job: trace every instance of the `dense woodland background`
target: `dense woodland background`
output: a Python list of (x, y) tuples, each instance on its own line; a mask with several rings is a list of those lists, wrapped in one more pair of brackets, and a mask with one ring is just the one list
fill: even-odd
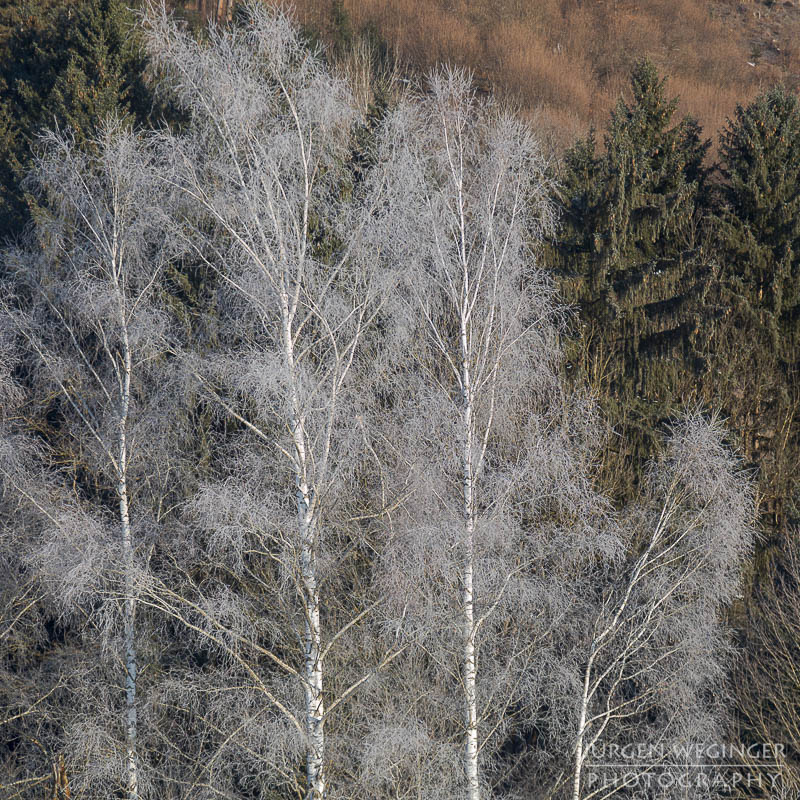
[[(614, 533), (587, 546), (579, 564), (536, 552), (553, 576), (579, 575), (596, 595), (555, 599), (554, 585), (533, 599), (520, 590), (508, 619), (551, 601), (553, 620), (567, 607), (588, 609), (569, 621), (574, 638), (536, 627), (537, 646), (553, 660), (528, 663), (526, 696), (510, 678), (514, 657), (529, 658), (513, 622), (492, 628), (496, 684), (508, 692), (484, 754), (485, 796), (562, 796), (585, 730), (560, 731), (557, 692), (570, 692), (564, 653), (590, 677), (593, 653), (607, 646), (590, 638), (592, 609), (617, 609), (619, 589), (664, 558), (647, 522), (674, 485), (658, 469), (680, 471), (682, 448), (705, 453), (721, 475), (731, 467), (720, 442), (738, 452), (755, 480), (754, 494), (736, 483), (760, 531), (754, 547), (730, 556), (730, 574), (744, 566), (741, 587), (691, 589), (710, 598), (705, 616), (684, 597), (673, 616), (730, 652), (712, 666), (698, 663), (696, 694), (670, 695), (690, 683), (687, 650), (645, 703), (636, 676), (596, 691), (637, 701), (632, 727), (608, 728), (614, 741), (667, 738), (670, 702), (694, 702), (721, 726), (682, 720), (699, 738), (786, 744), (786, 786), (800, 789), (800, 561), (797, 554), (800, 495), (800, 8), (792, 3), (549, 2), (462, 6), (423, 1), (298, 4), (304, 47), (325, 46), (321, 68), (350, 82), (357, 118), (329, 157), (347, 174), (333, 194), (369, 197), (386, 125), (411, 85), (436, 97), (420, 75), (441, 59), (474, 67), (475, 110), (492, 88), (513, 101), (542, 141), (535, 174), (554, 227), (533, 213), (539, 264), (575, 314), (554, 313), (550, 342), (561, 387), (534, 382), (530, 395), (592, 424), (562, 431), (592, 486), (542, 512), (551, 521), (593, 502)], [(181, 39), (185, 63), (145, 48), (141, 19), (118, 0), (3, 0), (0, 10), (0, 235), (3, 239), (3, 313), (22, 321), (3, 328), (1, 345), (3, 424), (0, 562), (0, 797), (130, 797), (130, 724), (102, 721), (139, 709), (143, 797), (310, 797), (313, 768), (280, 719), (256, 725), (259, 697), (293, 702), (299, 689), (276, 688), (268, 661), (294, 651), (285, 631), (297, 624), (297, 610), (274, 599), (287, 585), (265, 562), (237, 563), (212, 532), (253, 531), (234, 512), (280, 486), (244, 436), (258, 416), (261, 438), (278, 437), (265, 400), (247, 383), (244, 351), (263, 345), (248, 311), (228, 297), (215, 258), (236, 262), (240, 217), (227, 219), (196, 185), (191, 236), (172, 234), (173, 212), (135, 222), (142, 272), (158, 263), (158, 281), (130, 280), (132, 309), (152, 308), (152, 339), (136, 332), (148, 369), (173, 358), (183, 366), (142, 378), (152, 395), (141, 407), (175, 406), (166, 435), (144, 412), (138, 421), (164, 472), (131, 467), (141, 540), (114, 568), (99, 531), (116, 512), (121, 474), (104, 466), (103, 446), (74, 431), (86, 411), (69, 405), (70, 390), (88, 380), (61, 355), (57, 311), (93, 286), (78, 287), (65, 268), (83, 258), (65, 244), (79, 227), (66, 200), (82, 196), (80, 176), (99, 176), (137, 149), (120, 131), (159, 128), (175, 138), (175, 164), (194, 160), (222, 173), (232, 165), (212, 162), (217, 134), (200, 126), (199, 102), (184, 94), (194, 78), (203, 91), (217, 91), (209, 65)], [(395, 574), (448, 586), (445, 567), (432, 578), (418, 564), (442, 555), (419, 544), (409, 563), (374, 537), (382, 499), (365, 489), (331, 506), (336, 539), (323, 559), (336, 604), (322, 621), (349, 634), (333, 640), (328, 704), (359, 682), (363, 663), (388, 674), (356, 707), (333, 718), (329, 797), (460, 796), (450, 764), (458, 761), (459, 705), (451, 721), (447, 670), (430, 672), (430, 663), (447, 664), (450, 644), (422, 637), (451, 607), (437, 593), (412, 625), (415, 605), (382, 610), (381, 626), (358, 638), (362, 617), (351, 596), (371, 609), (381, 592), (398, 603), (414, 593)], [(402, 430), (384, 430), (370, 441), (371, 456), (347, 462), (353, 480), (400, 498), (414, 482), (386, 442), (407, 443)], [(248, 16), (222, 0), (176, 9), (199, 40), (208, 42), (207, 19), (246, 27)], [(347, 231), (312, 215), (307, 238), (319, 263), (336, 265)], [(423, 419), (438, 407), (419, 410), (396, 374), (391, 393), (377, 390), (359, 426), (404, 403)], [(441, 694), (405, 729), (406, 683), (433, 682)], [(136, 702), (124, 701), (122, 654), (136, 639), (142, 689)], [(718, 427), (669, 428), (679, 413), (698, 406), (721, 413), (727, 432)], [(78, 561), (45, 539), (54, 508), (86, 557)], [(103, 332), (76, 310), (86, 367), (93, 370)], [(486, 471), (498, 487), (512, 470), (514, 427)], [(622, 652), (644, 629), (626, 610), (613, 634)], [(384, 225), (379, 258), (414, 260)], [(225, 706), (225, 686), (248, 682), (249, 669), (264, 681)], [(425, 658), (416, 656), (385, 631), (426, 642)], [(365, 338), (386, 378), (391, 360), (367, 332)], [(448, 355), (435, 355), (414, 357), (434, 376)], [(125, 607), (136, 593), (141, 627), (135, 635)], [(125, 176), (143, 209), (150, 188)], [(245, 548), (272, 552), (262, 530)], [(368, 739), (389, 743), (358, 761)], [(531, 520), (504, 515), (507, 533)], [(133, 591), (134, 564), (150, 576)], [(242, 498), (221, 488), (237, 482), (248, 487)], [(121, 121), (116, 133), (98, 125), (111, 116)], [(648, 675), (665, 654), (647, 653)], [(146, 168), (171, 175), (169, 160)], [(509, 420), (528, 414), (509, 401)], [(615, 575), (607, 594), (597, 574)], [(423, 237), (419, 219), (404, 231)], [(544, 697), (532, 710), (522, 696)], [(364, 521), (356, 536), (346, 519)]]

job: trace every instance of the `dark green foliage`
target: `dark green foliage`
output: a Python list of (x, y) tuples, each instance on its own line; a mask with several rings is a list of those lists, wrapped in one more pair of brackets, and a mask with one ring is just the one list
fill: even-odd
[(145, 122), (152, 108), (152, 98), (144, 83), (145, 60), (134, 33), (133, 14), (121, 0), (80, 0), (76, 2), (55, 2), (51, 0), (6, 0), (0, 12), (0, 171), (0, 239), (16, 235), (29, 217), (31, 200), (19, 186), (28, 170), (36, 136), (45, 127), (72, 127), (80, 141), (91, 134), (98, 120), (113, 112), (123, 115), (131, 114), (139, 124)]
[(632, 495), (643, 459), (651, 456), (663, 418), (696, 398), (724, 411), (746, 457), (759, 468), (763, 519), (776, 531), (796, 518), (797, 480), (794, 476), (800, 452), (798, 370), (800, 354), (800, 105), (795, 95), (777, 87), (738, 112), (721, 136), (720, 165), (713, 181), (703, 163), (707, 148), (697, 123), (688, 117), (673, 125), (676, 101), (666, 98), (664, 83), (651, 64), (642, 61), (632, 74), (632, 102), (620, 102), (611, 117), (601, 153), (593, 132), (567, 152), (562, 176), (565, 226), (554, 257), (566, 297), (581, 309), (582, 336), (572, 348), (572, 372), (578, 380), (588, 379), (625, 446), (619, 451), (610, 443), (606, 471), (621, 499)]
[(702, 164), (709, 144), (702, 140), (699, 125), (689, 116), (673, 124), (677, 100), (666, 97), (663, 80), (649, 61), (641, 61), (631, 74), (632, 102), (620, 101), (610, 119), (603, 150), (599, 154), (594, 131), (567, 152), (561, 177), (565, 224), (554, 256), (567, 300), (579, 306), (584, 335), (574, 348), (571, 366), (577, 381), (588, 380), (602, 400), (611, 422), (622, 431), (627, 451), (612, 454), (608, 467), (622, 498), (631, 495), (642, 459), (653, 454), (660, 420), (678, 408), (690, 388), (699, 318), (698, 306), (706, 273), (697, 243), (698, 211), (705, 192), (706, 172)]
[(644, 60), (634, 70), (631, 80), (633, 95), (630, 105), (621, 100), (612, 115), (605, 138), (605, 152), (597, 155), (594, 131), (567, 152), (562, 179), (567, 212), (562, 247), (579, 259), (577, 269), (601, 291), (614, 282), (614, 273), (626, 270), (632, 264), (641, 264), (676, 251), (688, 236), (699, 193), (703, 189), (705, 174), (702, 164), (708, 144), (701, 141), (699, 125), (689, 116), (670, 128), (677, 101), (666, 99), (663, 82), (650, 62)]
[(742, 295), (761, 310), (777, 350), (790, 359), (796, 360), (798, 310), (800, 306), (800, 103), (795, 95), (780, 86), (759, 97), (745, 109), (738, 107), (735, 118), (721, 135), (721, 171), (723, 182), (718, 191), (722, 206), (718, 217), (720, 241), (725, 245), (726, 276)]
[(354, 40), (354, 34), (351, 23), (350, 17), (345, 8), (342, 0), (334, 0), (331, 6), (330, 19), (332, 45), (334, 52), (338, 55), (345, 53), (353, 46)]
[(720, 182), (716, 191), (714, 217), (715, 253), (720, 265), (715, 301), (720, 311), (713, 333), (716, 396), (741, 434), (746, 453), (760, 468), (765, 511), (776, 528), (798, 519), (792, 500), (798, 496), (797, 462), (800, 457), (800, 439), (798, 378), (800, 362), (800, 103), (795, 95), (779, 86), (762, 95), (746, 108), (739, 107), (721, 136)]

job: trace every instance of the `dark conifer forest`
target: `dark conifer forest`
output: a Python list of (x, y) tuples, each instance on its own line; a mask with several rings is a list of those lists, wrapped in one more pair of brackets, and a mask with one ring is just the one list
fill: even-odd
[(704, 130), (648, 50), (626, 53), (628, 80), (603, 122), (569, 141), (478, 63), (437, 63), (441, 55), (404, 49), (396, 31), (335, 1), (312, 13), (256, 0), (134, 5), (117, 0), (0, 0), (0, 800), (589, 800), (794, 798), (800, 790), (800, 101), (787, 54), (784, 79), (751, 87), (719, 130)]

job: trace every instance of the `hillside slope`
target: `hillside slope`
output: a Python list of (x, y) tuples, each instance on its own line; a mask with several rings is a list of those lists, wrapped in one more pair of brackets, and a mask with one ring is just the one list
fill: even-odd
[[(780, 81), (794, 88), (800, 83), (800, 4), (799, 0), (742, 2), (731, 0), (472, 0), (342, 0), (341, 4), (354, 31), (370, 26), (386, 39), (404, 62), (419, 68), (444, 60), (470, 66), (480, 79), (500, 88), (538, 120), (560, 145), (568, 144), (594, 124), (599, 128), (627, 85), (631, 67), (641, 56), (648, 56), (670, 80), (669, 91), (682, 97), (679, 113), (693, 113), (709, 136), (715, 135), (739, 103), (747, 103), (760, 91)], [(302, 21), (331, 35), (333, 0), (296, 0), (297, 11)]]

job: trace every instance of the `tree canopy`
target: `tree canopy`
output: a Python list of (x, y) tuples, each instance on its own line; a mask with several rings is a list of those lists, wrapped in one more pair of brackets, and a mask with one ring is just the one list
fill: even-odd
[[(594, 130), (557, 159), (524, 121), (455, 66), (402, 78), (368, 32), (357, 33), (342, 3), (333, 6), (336, 47), (327, 51), (283, 9), (252, 1), (225, 24), (195, 31), (155, 3), (137, 17), (114, 0), (22, 1), (2, 6), (2, 273), (0, 305), (0, 788), (11, 797), (240, 798), (327, 800), (557, 798), (628, 796), (628, 780), (615, 763), (594, 772), (596, 750), (633, 744), (663, 749), (653, 769), (698, 777), (692, 796), (722, 796), (682, 754), (715, 743), (794, 730), (787, 698), (737, 687), (735, 675), (764, 675), (791, 664), (796, 570), (790, 527), (796, 515), (800, 106), (794, 93), (776, 87), (737, 112), (721, 135), (717, 165), (696, 121), (684, 117), (653, 62), (639, 61), (599, 143)], [(765, 522), (778, 556), (768, 560), (755, 530)], [(781, 605), (772, 628), (765, 608)]]

